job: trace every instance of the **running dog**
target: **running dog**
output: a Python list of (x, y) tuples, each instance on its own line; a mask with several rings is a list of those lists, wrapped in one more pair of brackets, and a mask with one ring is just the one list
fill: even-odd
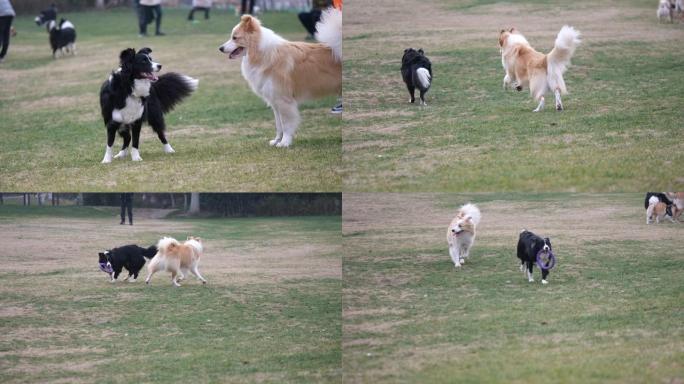
[(569, 26), (563, 26), (556, 39), (554, 47), (549, 54), (544, 54), (534, 50), (524, 36), (516, 28), (500, 31), (499, 41), (502, 63), (505, 73), (503, 84), (504, 89), (513, 84), (517, 90), (521, 91), (524, 87), (528, 87), (532, 96), (539, 103), (534, 112), (540, 112), (544, 107), (544, 96), (547, 91), (554, 92), (556, 110), (563, 110), (561, 95), (567, 92), (566, 86), (563, 76), (569, 65), (576, 48), (580, 42), (580, 32)]
[(241, 71), (252, 90), (272, 108), (275, 116), (276, 136), (268, 144), (278, 147), (290, 147), (300, 122), (298, 103), (306, 100), (341, 94), (342, 74), (342, 14), (340, 10), (331, 8), (323, 12), (321, 20), (317, 25), (317, 39), (320, 43), (289, 42), (271, 30), (262, 26), (258, 19), (249, 15), (242, 16), (240, 23), (233, 28), (231, 38), (219, 47), (219, 51), (227, 55), (229, 59), (242, 58)]
[(182, 244), (175, 239), (168, 237), (164, 237), (157, 243), (158, 252), (150, 262), (148, 266), (148, 274), (145, 281), (148, 285), (151, 278), (154, 273), (165, 270), (171, 273), (171, 281), (174, 286), (180, 287), (179, 281), (184, 279), (186, 274), (190, 272), (196, 276), (205, 285), (207, 282), (198, 270), (199, 261), (203, 253), (203, 246), (199, 237), (190, 237)]
[[(520, 234), (517, 249), (517, 257), (521, 260), (520, 271), (526, 274), (529, 282), (534, 282), (533, 273), (533, 269), (537, 259), (537, 255), (540, 255), (546, 266), (548, 266), (549, 257), (552, 252), (552, 247), (549, 237), (543, 238), (525, 229)], [(549, 274), (549, 269), (542, 269), (542, 284), (548, 284), (547, 277)]]
[(127, 245), (115, 248), (98, 253), (99, 263), (106, 265), (107, 272), (111, 271), (110, 276), (112, 283), (116, 282), (124, 267), (129, 273), (125, 280), (131, 282), (135, 282), (140, 271), (146, 262), (145, 258), (150, 259), (154, 257), (157, 252), (157, 247), (153, 245), (147, 248), (143, 248), (136, 245)]
[(75, 43), (76, 39), (76, 33), (75, 26), (69, 20), (61, 19), (58, 24), (56, 21), (57, 13), (57, 7), (53, 4), (50, 7), (42, 11), (35, 19), (36, 24), (39, 26), (46, 25), (46, 28), (49, 35), (49, 41), (53, 52), (52, 54), (55, 59), (58, 51), (62, 55), (69, 53), (76, 56), (76, 47)]
[(675, 223), (673, 210), (673, 206), (676, 210), (676, 208), (666, 193), (658, 192), (647, 192), (644, 203), (646, 211), (646, 224), (650, 224), (654, 222), (657, 224), (665, 218), (671, 222)]
[(401, 71), (403, 80), (407, 87), (410, 97), (409, 102), (414, 104), (415, 100), (414, 92), (417, 87), (420, 93), (421, 105), (427, 105), (424, 97), (431, 85), (432, 76), (431, 63), (429, 59), (424, 54), (423, 48), (416, 50), (412, 48), (404, 49), (404, 54), (402, 58), (402, 64)]
[(451, 222), (447, 230), (446, 236), (450, 255), (455, 267), (458, 268), (465, 263), (465, 259), (469, 257), (469, 253), (474, 241), (476, 234), (476, 228), (480, 221), (481, 215), (480, 211), (476, 205), (472, 204), (466, 204), (460, 208), (456, 216)]

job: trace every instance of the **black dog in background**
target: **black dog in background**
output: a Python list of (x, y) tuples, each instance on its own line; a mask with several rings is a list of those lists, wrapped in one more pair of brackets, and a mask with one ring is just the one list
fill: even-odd
[(147, 248), (143, 248), (136, 245), (127, 245), (116, 248), (99, 253), (99, 263), (103, 264), (106, 263), (113, 271), (111, 275), (111, 283), (116, 281), (123, 268), (127, 269), (129, 274), (126, 280), (128, 280), (132, 277), (134, 282), (137, 278), (139, 273), (146, 261), (145, 258), (151, 259), (155, 256), (158, 250), (154, 245)]
[(408, 91), (410, 95), (410, 103), (415, 103), (415, 97), (414, 95), (416, 87), (420, 92), (421, 105), (427, 105), (424, 97), (431, 85), (432, 76), (431, 63), (429, 59), (424, 55), (424, 51), (421, 49), (416, 50), (412, 48), (404, 49), (401, 71), (403, 79), (407, 86)]
[[(552, 246), (549, 238), (543, 238), (527, 230), (523, 230), (520, 234), (517, 249), (517, 257), (521, 260), (520, 271), (526, 273), (529, 282), (534, 282), (533, 273), (533, 268), (536, 263), (537, 255), (541, 251), (543, 251), (542, 258), (546, 255), (548, 259), (549, 252), (552, 252)], [(541, 269), (542, 275), (542, 284), (548, 284), (546, 279), (549, 273), (549, 269)]]
[(40, 26), (45, 24), (49, 36), (49, 40), (53, 53), (53, 58), (56, 58), (57, 52), (76, 54), (76, 49), (75, 45), (76, 37), (76, 32), (75, 27), (69, 20), (61, 19), (58, 24), (56, 21), (57, 9), (54, 3), (50, 7), (42, 11), (35, 19), (36, 24)]
[(650, 204), (649, 200), (654, 196), (662, 203), (666, 204), (666, 214), (671, 217), (673, 217), (672, 207), (673, 203), (668, 197), (665, 193), (659, 192), (647, 192), (645, 199), (645, 209), (649, 209), (648, 208)]

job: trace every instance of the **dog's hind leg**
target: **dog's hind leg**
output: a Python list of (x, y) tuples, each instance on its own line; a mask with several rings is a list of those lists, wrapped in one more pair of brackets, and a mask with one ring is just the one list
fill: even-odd
[(408, 91), (410, 96), (409, 101), (409, 103), (414, 103), (415, 101), (415, 87), (411, 85), (407, 85)]
[(168, 154), (175, 153), (175, 151), (170, 144), (167, 139), (165, 135), (165, 131), (166, 129), (164, 117), (160, 106), (156, 103), (148, 102), (148, 121), (150, 125), (157, 135), (160, 141), (163, 145), (164, 152)]
[(144, 160), (140, 157), (139, 150), (139, 141), (141, 130), (142, 124), (142, 120), (138, 120), (133, 123), (131, 127), (132, 133), (132, 140), (131, 157), (133, 161), (140, 161)]
[(274, 146), (281, 142), (283, 135), (282, 124), (282, 118), (278, 110), (274, 107), (273, 106), (274, 118), (275, 116), (276, 131), (276, 135), (274, 139), (270, 141), (269, 140), (269, 145)]
[(536, 109), (533, 110), (533, 112), (539, 112), (543, 110), (545, 102), (544, 97), (545, 96), (541, 96), (539, 99), (539, 103)]
[(561, 98), (561, 94), (560, 89), (556, 89), (554, 92), (555, 96), (555, 106), (557, 111), (562, 111), (563, 109), (562, 101)]
[(528, 282), (534, 282), (533, 273), (533, 262), (528, 261), (527, 264), (527, 272)]
[(424, 97), (427, 91), (427, 90), (420, 89), (420, 93), (421, 105), (426, 106), (427, 106), (427, 104)]
[(284, 100), (278, 103), (277, 108), (281, 116), (282, 130), (282, 138), (280, 142), (276, 144), (276, 147), (281, 148), (289, 147), (292, 143), (297, 129), (300, 122), (300, 117), (297, 102), (292, 99), (288, 100)]

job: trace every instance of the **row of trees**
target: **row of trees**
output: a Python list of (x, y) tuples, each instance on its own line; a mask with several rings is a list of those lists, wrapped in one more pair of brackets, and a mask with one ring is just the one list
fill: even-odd
[[(54, 2), (57, 6), (59, 11), (64, 12), (76, 11), (88, 9), (104, 9), (116, 7), (130, 7), (134, 5), (134, 0), (10, 0), (17, 13), (36, 13), (48, 7)], [(263, 10), (305, 9), (310, 6), (311, 0), (256, 0), (255, 4)], [(241, 0), (214, 0), (213, 3), (216, 8), (232, 8), (240, 6)], [(169, 7), (184, 6), (188, 7), (192, 4), (192, 0), (162, 0), (162, 4)]]
[[(190, 214), (202, 214), (212, 216), (234, 217), (255, 216), (335, 215), (341, 215), (341, 194), (337, 193), (206, 193), (138, 193), (133, 195), (133, 206), (139, 208), (152, 208), (177, 209)], [(121, 201), (121, 193), (38, 193), (0, 194), (0, 205), (4, 202), (27, 205), (73, 205), (96, 206), (119, 206)]]

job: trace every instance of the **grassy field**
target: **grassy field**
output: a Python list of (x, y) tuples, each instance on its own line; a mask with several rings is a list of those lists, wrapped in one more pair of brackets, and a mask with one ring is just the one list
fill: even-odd
[[(0, 383), (39, 382), (43, 383), (218, 382), (242, 383), (255, 382), (340, 382), (341, 296), (340, 217), (221, 219), (153, 219), (150, 211), (138, 210), (136, 226), (119, 226), (115, 210), (84, 208), (25, 208), (1, 206), (0, 211), (0, 229), (3, 233), (4, 250), (0, 254), (0, 334)], [(97, 266), (97, 251), (131, 242), (148, 246), (164, 234), (184, 238), (189, 234), (202, 236), (206, 249), (200, 268), (208, 282), (206, 286), (191, 278), (180, 288), (173, 288), (167, 273), (156, 274), (149, 287), (144, 282), (111, 284)]]
[[(345, 256), (343, 268), (343, 370), (346, 382), (379, 383), (681, 383), (684, 379), (684, 264), (684, 224), (645, 225), (641, 194), (454, 195), (438, 194), (345, 194), (343, 229)], [(445, 229), (458, 207), (469, 200), (479, 205), (483, 216), (470, 258), (461, 270), (454, 269), (446, 250)], [(548, 285), (541, 285), (539, 270), (535, 269), (535, 283), (529, 283), (519, 270), (515, 250), (518, 234), (522, 227), (551, 237), (558, 263), (551, 272)]]
[[(329, 115), (329, 107), (335, 103), (335, 97), (301, 105), (302, 123), (293, 147), (283, 151), (269, 147), (267, 142), (276, 134), (272, 111), (251, 91), (240, 73), (240, 61), (230, 61), (217, 51), (238, 19), (225, 11), (213, 10), (211, 21), (192, 24), (185, 20), (186, 10), (165, 10), (162, 27), (168, 36), (143, 38), (137, 36), (136, 17), (132, 10), (62, 14), (77, 26), (78, 56), (52, 60), (46, 29), (37, 27), (29, 14), (15, 19), (18, 36), (13, 39), (5, 62), (0, 65), (0, 82), (4, 91), (0, 96), (1, 134), (7, 139), (0, 142), (0, 191), (190, 191), (340, 191), (339, 164), (341, 160), (341, 118)], [(102, 83), (117, 65), (120, 51), (128, 47), (138, 47), (151, 46), (155, 60), (163, 64), (163, 72), (181, 72), (200, 79), (199, 91), (167, 116), (168, 139), (177, 152), (172, 155), (164, 154), (160, 143), (149, 127), (144, 127), (140, 146), (143, 162), (117, 161), (108, 165), (99, 164), (104, 154), (106, 135), (99, 108), (99, 90)], [(263, 16), (263, 23), (290, 39), (301, 40), (306, 36), (294, 13), (272, 13)], [(122, 144), (117, 137), (116, 148)]]
[[(348, 0), (345, 9), (345, 52), (344, 97), (347, 104), (343, 134), (343, 182), (345, 191), (400, 191), (451, 192), (556, 191), (579, 192), (638, 191), (648, 185), (657, 190), (683, 189), (684, 143), (681, 139), (684, 56), (679, 48), (684, 38), (684, 23), (660, 24), (655, 18), (656, 1), (559, 1), (520, 0), (516, 1), (471, 0), (379, 0), (370, 5), (358, 0)], [(563, 98), (566, 110), (559, 114), (551, 107), (537, 114), (531, 112), (537, 105), (527, 93), (502, 90), (503, 73), (498, 46), (498, 31), (512, 25), (521, 30), (536, 49), (548, 53), (562, 24), (571, 24), (582, 32), (583, 40), (565, 77), (570, 93)], [(422, 47), (433, 64), (434, 79), (425, 108), (407, 103), (408, 95), (399, 71), (403, 49)]]

